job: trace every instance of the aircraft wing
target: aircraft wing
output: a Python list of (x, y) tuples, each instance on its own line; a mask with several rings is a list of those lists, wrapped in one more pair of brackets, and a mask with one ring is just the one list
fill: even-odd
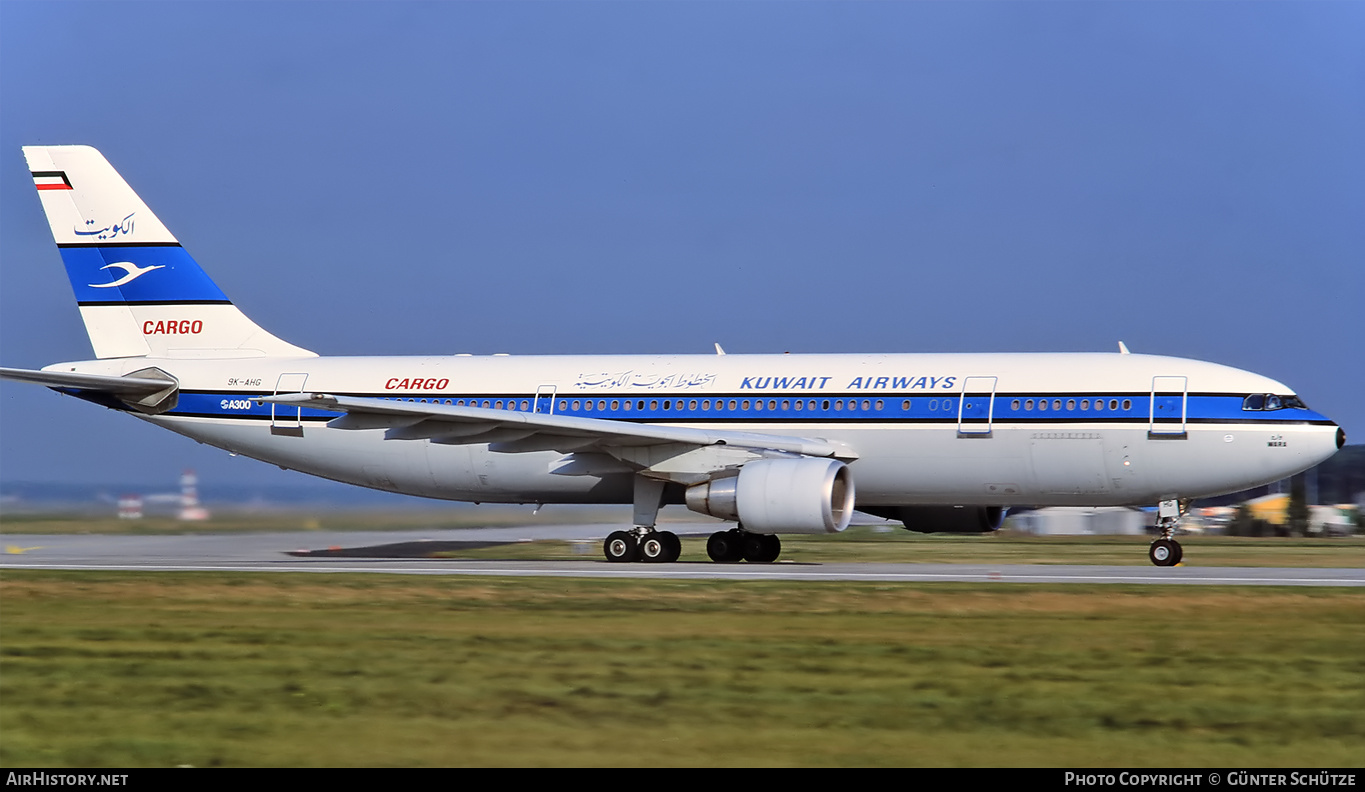
[[(440, 444), (489, 444), (492, 451), (507, 453), (553, 450), (571, 454), (597, 450), (642, 467), (654, 467), (656, 462), (705, 448), (739, 454), (753, 458), (768, 452), (816, 457), (857, 458), (847, 446), (822, 439), (757, 433), (721, 431), (539, 413), (311, 393), (266, 396), (259, 401), (345, 413), (328, 425), (340, 429), (386, 429), (386, 439), (427, 439)], [(713, 453), (708, 461), (697, 459), (685, 467), (714, 468), (721, 458)]]

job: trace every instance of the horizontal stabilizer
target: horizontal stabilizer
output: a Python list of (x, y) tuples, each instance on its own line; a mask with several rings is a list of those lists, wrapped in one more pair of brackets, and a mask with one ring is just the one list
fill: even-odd
[(138, 411), (150, 414), (158, 414), (174, 408), (178, 401), (179, 384), (176, 379), (158, 368), (146, 368), (124, 376), (118, 376), (44, 370), (30, 370), (0, 367), (0, 378), (43, 385), (53, 388), (108, 394)]
[(119, 395), (132, 395), (154, 393), (175, 384), (174, 380), (169, 381), (162, 379), (146, 377), (116, 376), (6, 368), (0, 368), (0, 378), (43, 385), (51, 387), (96, 391)]

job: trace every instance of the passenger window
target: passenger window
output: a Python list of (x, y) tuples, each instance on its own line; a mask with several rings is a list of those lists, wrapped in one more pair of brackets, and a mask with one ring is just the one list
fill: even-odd
[(1073, 398), (1067, 401), (1067, 410), (1074, 410), (1076, 407), (1076, 402)]
[(613, 400), (611, 403), (611, 409), (616, 412), (619, 408), (619, 400)]
[[(907, 411), (911, 410), (911, 400), (907, 399), (903, 401), (902, 410)], [(1017, 407), (1017, 401), (1016, 404)]]
[(884, 400), (877, 400), (874, 408), (878, 411), (882, 411), (884, 408)]
[(689, 410), (695, 411), (698, 405), (696, 400), (690, 400), (688, 406)]
[(1032, 411), (1034, 408), (1034, 400), (1030, 399), (1025, 401), (1024, 407), (1025, 411)]
[(1080, 409), (1083, 411), (1088, 411), (1090, 408), (1090, 401), (1087, 399), (1083, 399), (1080, 404)]
[(1125, 399), (1122, 404), (1123, 410), (1130, 410), (1132, 406), (1131, 400)]
[(1114, 399), (1110, 400), (1109, 407), (1110, 410), (1118, 410), (1118, 400)]

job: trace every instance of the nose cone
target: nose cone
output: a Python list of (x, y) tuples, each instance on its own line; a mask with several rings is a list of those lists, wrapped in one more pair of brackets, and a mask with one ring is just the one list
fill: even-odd
[(1323, 425), (1320, 431), (1311, 433), (1309, 442), (1302, 458), (1305, 470), (1322, 463), (1334, 456), (1345, 444), (1345, 431), (1338, 425), (1333, 422)]

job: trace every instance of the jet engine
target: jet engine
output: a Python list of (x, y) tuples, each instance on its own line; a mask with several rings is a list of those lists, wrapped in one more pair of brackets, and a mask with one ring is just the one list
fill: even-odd
[(976, 506), (896, 506), (892, 507), (866, 507), (863, 511), (878, 516), (901, 521), (907, 530), (923, 533), (986, 533), (998, 530), (1002, 525), (1007, 509), (999, 506), (980, 507)]
[(765, 459), (747, 463), (740, 468), (738, 474), (714, 479), (689, 487), (685, 495), (685, 503), (691, 510), (728, 520), (736, 520), (749, 532), (763, 534), (819, 534), (841, 532), (848, 526), (854, 506), (854, 486), (850, 471), (844, 463), (832, 459), (799, 458), (795, 459)]

